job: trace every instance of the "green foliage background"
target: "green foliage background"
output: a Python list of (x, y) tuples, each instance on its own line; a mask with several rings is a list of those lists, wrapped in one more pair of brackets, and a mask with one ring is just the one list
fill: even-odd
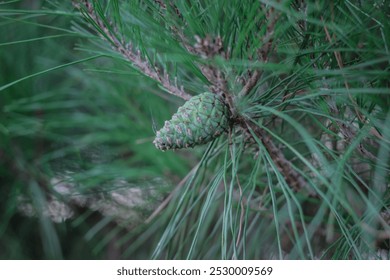
[[(306, 188), (296, 192), (290, 187), (271, 154), (256, 133), (248, 134), (236, 125), (230, 133), (207, 145), (188, 150), (162, 153), (153, 146), (154, 127), (161, 127), (184, 101), (171, 95), (158, 83), (148, 78), (123, 56), (104, 35), (106, 31), (83, 9), (79, 10), (66, 1), (0, 1), (0, 259), (150, 259), (271, 259), (368, 259), (389, 258), (390, 218), (390, 162), (390, 68), (390, 4), (385, 1), (177, 1), (163, 10), (159, 1), (113, 1), (92, 1), (98, 16), (112, 28), (111, 32), (132, 45), (147, 62), (160, 68), (192, 95), (208, 91), (213, 83), (202, 72), (200, 66), (210, 65), (222, 71), (238, 113), (266, 132), (293, 167), (307, 182)], [(196, 45), (196, 36), (203, 38), (220, 36), (229, 58), (196, 56), (184, 47)], [(273, 31), (273, 48), (266, 62), (260, 59), (258, 52), (267, 29), (267, 12), (272, 7), (279, 16)], [(261, 70), (261, 79), (248, 94), (240, 95), (243, 80), (249, 80), (248, 71)], [(181, 31), (186, 41), (174, 34), (174, 30)]]

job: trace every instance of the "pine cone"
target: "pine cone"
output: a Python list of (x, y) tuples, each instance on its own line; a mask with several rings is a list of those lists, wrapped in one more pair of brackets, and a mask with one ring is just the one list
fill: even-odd
[(221, 135), (222, 133), (226, 132), (229, 126), (228, 118), (229, 110), (225, 103), (221, 99), (218, 95), (207, 92), (193, 97), (182, 106), (178, 110), (172, 117), (171, 121), (166, 121), (163, 128), (156, 133), (156, 137), (153, 142), (158, 149), (162, 150), (186, 148), (207, 143)]

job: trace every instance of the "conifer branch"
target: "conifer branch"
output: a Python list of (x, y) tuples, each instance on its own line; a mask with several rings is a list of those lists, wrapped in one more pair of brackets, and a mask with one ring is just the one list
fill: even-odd
[[(260, 139), (267, 150), (278, 169), (283, 175), (290, 187), (296, 191), (303, 189), (307, 184), (303, 177), (292, 168), (290, 163), (284, 156), (283, 152), (275, 146), (270, 136), (263, 130), (237, 114), (232, 96), (228, 89), (227, 81), (223, 72), (215, 66), (208, 64), (200, 65), (201, 71), (211, 84), (210, 91), (222, 95), (230, 110), (232, 120), (243, 128), (252, 137), (250, 130)], [(76, 7), (82, 11), (96, 23), (103, 32), (100, 36), (106, 41), (110, 42), (114, 49), (121, 54), (145, 75), (161, 83), (169, 92), (186, 100), (191, 99), (190, 95), (184, 92), (183, 87), (179, 88), (176, 84), (172, 84), (167, 73), (161, 74), (159, 69), (151, 66), (149, 62), (143, 59), (139, 51), (135, 51), (131, 43), (125, 43), (117, 38), (116, 34), (113, 32), (114, 26), (99, 17), (96, 12), (93, 5), (87, 0), (83, 0), (77, 2)], [(191, 53), (203, 59), (211, 59), (218, 55), (227, 59), (229, 55), (225, 50), (223, 46), (221, 37), (213, 38), (209, 35), (204, 38), (195, 35), (196, 42), (193, 46), (189, 44), (183, 33), (176, 28), (171, 27), (172, 32), (179, 38), (183, 46)], [(267, 13), (268, 23), (266, 33), (262, 40), (262, 46), (258, 51), (258, 56), (262, 61), (267, 62), (269, 53), (272, 47), (274, 29), (278, 14), (272, 6)], [(257, 83), (261, 75), (261, 71), (255, 70), (245, 86), (240, 93), (241, 96), (247, 94)], [(167, 5), (162, 1), (155, 1), (162, 9), (167, 10)], [(180, 11), (176, 10), (177, 15), (180, 15)]]
[[(224, 48), (222, 44), (222, 40), (220, 36), (213, 38), (208, 34), (204, 39), (196, 35), (195, 38), (196, 42), (194, 46), (189, 43), (188, 40), (182, 31), (175, 26), (169, 26), (173, 36), (177, 38), (185, 49), (190, 53), (203, 59), (211, 59), (218, 55), (220, 55), (226, 59), (227, 59), (228, 55), (224, 50)], [(224, 73), (219, 69), (209, 64), (200, 64), (199, 67), (202, 73), (208, 80), (211, 84), (210, 91), (214, 93), (222, 93), (227, 94), (227, 82)], [(183, 17), (180, 11), (175, 4), (170, 1), (169, 5), (175, 12), (178, 17), (183, 20)], [(161, 0), (155, 0), (154, 2), (160, 6), (162, 10), (167, 10), (167, 4)]]
[[(224, 50), (225, 49), (222, 43), (222, 38), (218, 35), (215, 39), (208, 35), (204, 38), (200, 38), (199, 36), (195, 36), (196, 44), (193, 46), (187, 43), (187, 39), (185, 38), (184, 34), (175, 29), (175, 33), (180, 39), (183, 46), (191, 53), (203, 59), (212, 59), (216, 56), (219, 55), (226, 59), (229, 57), (229, 52)], [(228, 83), (225, 77), (225, 73), (216, 67), (210, 64), (200, 64), (199, 67), (202, 73), (207, 79), (211, 84), (209, 88), (211, 92), (222, 95), (223, 98), (228, 105), (233, 119), (237, 114), (235, 108), (232, 96), (228, 89)]]
[[(192, 52), (197, 55), (204, 59), (211, 59), (218, 55), (220, 55), (226, 59), (227, 55), (225, 51), (223, 46), (221, 37), (211, 38), (211, 36), (206, 36), (205, 38), (201, 38), (198, 36), (194, 36), (197, 42), (192, 49)], [(211, 91), (215, 93), (228, 93), (227, 82), (224, 74), (221, 70), (216, 67), (212, 65), (201, 65), (200, 68), (203, 74), (209, 81), (212, 85), (210, 88)]]
[[(276, 147), (271, 138), (265, 131), (254, 125), (237, 113), (235, 109), (233, 98), (227, 87), (227, 81), (222, 71), (212, 65), (199, 65), (204, 76), (208, 79), (211, 84), (210, 90), (215, 93), (222, 93), (224, 99), (229, 108), (233, 122), (237, 123), (253, 138), (252, 134), (247, 130), (250, 128), (262, 142), (275, 164), (283, 175), (290, 187), (296, 191), (302, 190), (307, 184), (303, 177), (292, 168), (291, 164), (285, 157), (282, 151)], [(189, 45), (183, 34), (174, 29), (178, 37), (180, 38), (183, 45), (189, 52), (204, 59), (210, 59), (219, 54), (226, 59), (230, 56), (224, 49), (221, 37), (211, 38), (209, 35), (204, 38), (195, 35), (196, 43), (194, 46)], [(262, 48), (257, 51), (264, 62), (268, 62), (268, 55), (271, 49), (275, 24), (279, 15), (275, 12), (274, 8), (270, 8), (267, 17), (269, 21), (267, 28), (266, 34), (263, 38), (263, 43)], [(247, 93), (254, 87), (261, 75), (261, 71), (255, 70), (254, 74), (245, 86), (243, 90)]]
[[(203, 59), (212, 59), (216, 56), (219, 55), (228, 60), (229, 52), (225, 51), (220, 35), (213, 39), (209, 34), (205, 38), (195, 35), (196, 44), (192, 45), (188, 42), (188, 39), (180, 29), (175, 26), (169, 26), (173, 36), (177, 38), (185, 49), (190, 53)], [(211, 92), (222, 95), (229, 107), (234, 118), (236, 115), (232, 98), (228, 90), (228, 83), (223, 72), (216, 67), (210, 64), (202, 64), (198, 63), (199, 69), (211, 84), (209, 88)], [(183, 21), (183, 17), (180, 11), (175, 4), (170, 1), (169, 4), (179, 18)], [(162, 10), (167, 10), (167, 4), (161, 0), (155, 0), (154, 2), (160, 6)]]
[(176, 79), (173, 84), (167, 72), (162, 74), (156, 66), (152, 66), (148, 61), (143, 58), (140, 51), (135, 49), (131, 42), (126, 43), (122, 40), (118, 39), (116, 35), (112, 30), (115, 30), (115, 26), (109, 22), (100, 18), (93, 5), (87, 0), (73, 1), (74, 6), (88, 17), (93, 20), (100, 30), (100, 37), (104, 40), (111, 44), (113, 49), (119, 53), (143, 74), (156, 81), (162, 85), (170, 94), (177, 96), (185, 100), (189, 100), (192, 96), (184, 91), (183, 86), (178, 86)]

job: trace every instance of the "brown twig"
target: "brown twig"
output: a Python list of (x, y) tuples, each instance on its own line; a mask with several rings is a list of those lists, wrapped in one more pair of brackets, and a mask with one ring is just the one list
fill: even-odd
[(192, 96), (184, 91), (183, 86), (178, 87), (176, 78), (172, 84), (172, 82), (167, 72), (162, 74), (161, 72), (157, 67), (153, 66), (146, 60), (142, 56), (140, 51), (135, 49), (132, 43), (126, 43), (118, 39), (116, 35), (111, 30), (115, 29), (112, 24), (102, 20), (97, 14), (93, 5), (87, 0), (81, 0), (79, 1), (74, 1), (74, 6), (83, 12), (95, 22), (103, 33), (99, 36), (104, 40), (109, 42), (115, 50), (128, 60), (136, 68), (142, 73), (152, 79), (160, 83), (168, 92), (185, 100), (189, 100)]

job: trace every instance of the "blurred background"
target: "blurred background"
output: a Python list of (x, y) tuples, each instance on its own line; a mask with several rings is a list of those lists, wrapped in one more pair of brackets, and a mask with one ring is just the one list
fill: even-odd
[[(152, 143), (154, 138), (153, 119), (168, 119), (179, 103), (177, 99), (170, 102), (152, 93), (157, 90), (155, 84), (139, 77), (124, 64), (115, 64), (112, 59), (102, 57), (82, 50), (80, 44), (89, 41), (86, 37), (73, 31), (71, 27), (77, 17), (69, 0), (54, 4), (47, 1), (3, 1), (0, 6), (0, 166), (0, 259), (89, 259), (120, 258), (127, 247), (138, 252), (129, 254), (132, 258), (147, 258), (150, 254), (148, 244), (152, 247), (156, 237), (145, 236), (146, 240), (140, 249), (135, 245), (131, 247), (134, 238), (146, 232), (149, 225), (145, 222), (170, 192), (173, 185), (179, 181), (191, 165), (191, 157), (185, 160), (183, 155), (158, 152)], [(158, 230), (159, 222), (153, 225)]]

